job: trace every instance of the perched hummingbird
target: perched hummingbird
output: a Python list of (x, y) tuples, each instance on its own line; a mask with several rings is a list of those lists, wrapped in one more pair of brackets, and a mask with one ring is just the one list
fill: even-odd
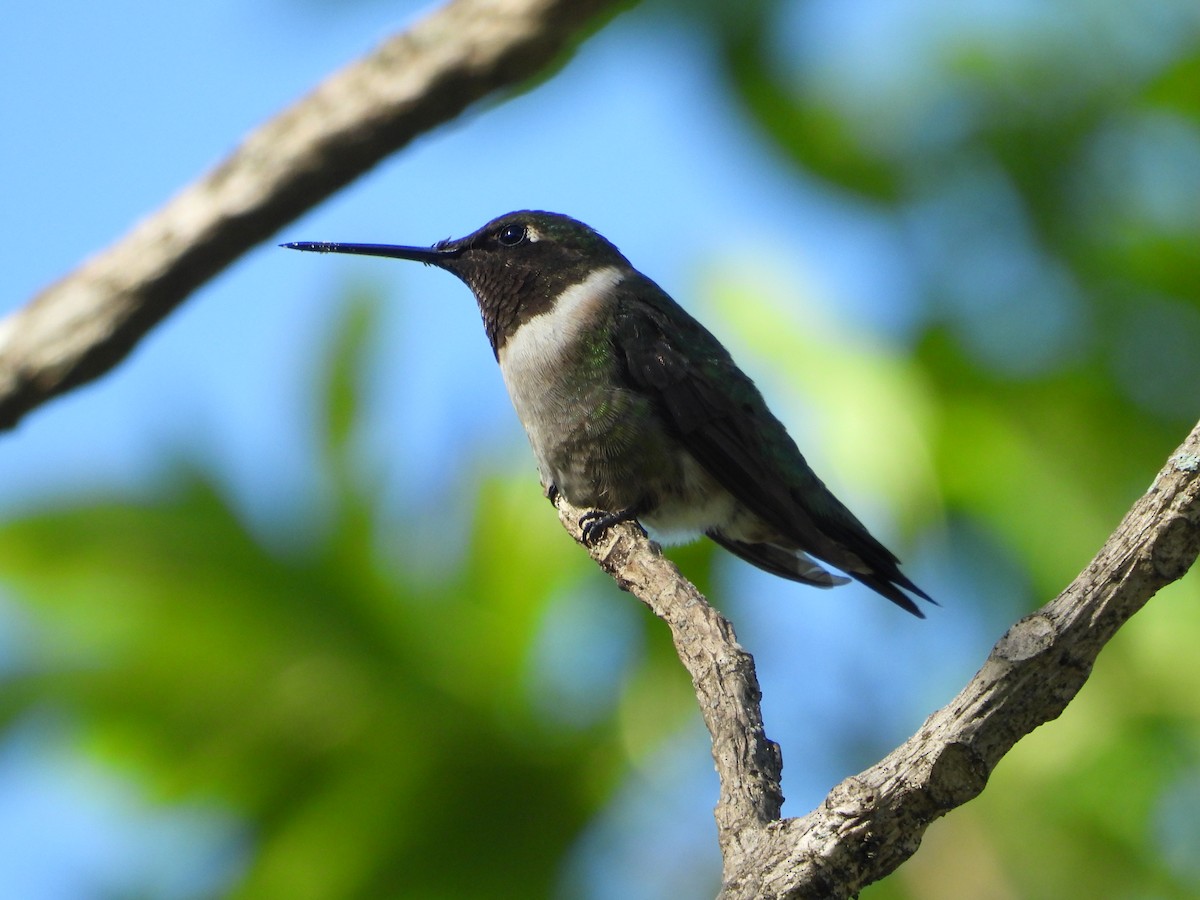
[(429, 247), (313, 242), (286, 243), (290, 249), (369, 255), (417, 261), (449, 271), (471, 288), (509, 393), (535, 452), (546, 494), (592, 510), (580, 520), (585, 541), (594, 542), (614, 523), (635, 519), (666, 540), (704, 535), (753, 565), (784, 578), (825, 588), (850, 580), (827, 572), (812, 557), (833, 565), (915, 615), (923, 615), (906, 592), (933, 601), (898, 569), (898, 561), (821, 482), (753, 384), (718, 340), (595, 230), (569, 217), (537, 210), (505, 214), (464, 238), (444, 240)]

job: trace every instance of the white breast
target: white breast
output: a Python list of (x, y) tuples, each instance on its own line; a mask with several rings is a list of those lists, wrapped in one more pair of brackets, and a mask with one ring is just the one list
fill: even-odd
[(541, 468), (544, 481), (554, 479), (554, 474), (546, 469), (552, 435), (544, 433), (545, 428), (552, 427), (560, 434), (571, 409), (578, 408), (579, 400), (575, 394), (579, 386), (571, 383), (566, 360), (588, 326), (595, 322), (599, 309), (627, 274), (622, 268), (611, 266), (595, 270), (583, 281), (563, 291), (549, 310), (524, 322), (499, 350), (498, 359), (505, 383), (515, 408), (527, 432)]
[(574, 343), (580, 331), (592, 318), (596, 308), (625, 277), (625, 272), (614, 266), (596, 269), (583, 281), (563, 291), (548, 311), (525, 322), (505, 343), (499, 352), (499, 362), (511, 392), (512, 377), (530, 371), (539, 372)]

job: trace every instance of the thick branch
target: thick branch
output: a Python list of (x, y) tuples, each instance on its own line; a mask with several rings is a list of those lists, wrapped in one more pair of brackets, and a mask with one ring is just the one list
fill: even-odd
[(488, 93), (527, 79), (561, 56), (585, 25), (601, 12), (621, 5), (615, 0), (454, 0), (361, 60), (329, 78), (312, 93), (255, 131), (216, 169), (186, 189), (115, 244), (36, 296), (29, 304), (0, 323), (0, 427), (9, 428), (39, 403), (105, 373), (130, 351), (139, 339), (192, 291), (249, 249), (416, 137), (451, 118)]
[[(1085, 682), (1102, 647), (1161, 587), (1184, 576), (1200, 552), (1200, 427), (1199, 423), (1085, 570), (1051, 603), (1016, 623), (995, 646), (981, 669), (952, 702), (929, 717), (917, 734), (871, 768), (837, 785), (819, 808), (799, 819), (780, 820), (779, 749), (764, 736), (753, 660), (737, 643), (731, 627), (631, 525), (589, 551), (623, 588), (633, 593), (669, 624), (681, 659), (693, 678), (704, 717), (713, 739), (713, 753), (721, 783), (721, 797), (716, 812), (726, 873), (722, 898), (835, 898), (854, 896), (866, 885), (883, 878), (915, 852), (926, 827), (935, 819), (980, 794), (997, 762), (1024, 736), (1061, 713)], [(564, 523), (578, 539), (578, 511), (559, 504)]]
[(751, 898), (846, 897), (888, 874), (915, 851), (927, 825), (980, 793), (996, 764), (1024, 735), (1061, 714), (1085, 682), (1102, 647), (1162, 587), (1184, 576), (1200, 552), (1200, 427), (1198, 423), (1086, 569), (1052, 602), (1016, 623), (995, 646), (981, 669), (952, 702), (928, 718), (918, 733), (870, 769), (837, 785), (820, 807), (804, 817), (786, 821), (775, 829), (771, 857), (750, 861), (746, 871), (753, 874), (725, 896)]

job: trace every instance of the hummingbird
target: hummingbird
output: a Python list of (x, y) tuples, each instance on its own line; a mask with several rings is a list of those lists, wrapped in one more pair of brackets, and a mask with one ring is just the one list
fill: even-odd
[[(472, 290), (510, 398), (532, 444), (545, 493), (590, 510), (579, 522), (585, 543), (597, 542), (612, 525), (632, 520), (666, 543), (704, 535), (728, 551), (768, 573), (825, 589), (856, 579), (915, 616), (924, 617), (911, 595), (934, 602), (899, 569), (899, 560), (842, 504), (815, 474), (782, 423), (770, 411), (759, 390), (717, 338), (631, 263), (612, 243), (585, 224), (562, 214), (526, 210), (504, 214), (463, 238), (441, 240), (430, 247), (294, 241), (280, 246), (297, 250), (368, 255), (421, 262), (451, 272)], [(826, 571), (818, 560), (843, 571), (849, 578)]]

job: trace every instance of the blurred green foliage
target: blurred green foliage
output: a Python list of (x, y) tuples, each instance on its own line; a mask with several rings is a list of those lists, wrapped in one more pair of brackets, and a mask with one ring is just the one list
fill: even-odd
[[(813, 41), (837, 33), (835, 3), (675, 4), (711, 36), (725, 80), (753, 126), (803, 178), (880, 217), (903, 244), (918, 290), (908, 346), (845, 331), (792, 289), (723, 275), (711, 282), (709, 299), (739, 337), (813, 398), (830, 457), (900, 509), (911, 532), (936, 525), (985, 556), (1019, 561), (1027, 593), (1008, 600), (1013, 616), (1055, 594), (1092, 554), (1200, 412), (1200, 22), (1195, 2), (1060, 2), (1010, 6), (923, 4), (911, 20), (879, 8), (885, 42)], [(536, 675), (537, 636), (561, 597), (585, 592), (599, 577), (522, 479), (477, 472), (465, 545), (449, 564), (429, 565), (384, 530), (348, 459), (357, 421), (358, 364), (373, 310), (351, 304), (324, 378), (325, 470), (335, 489), (327, 527), (302, 548), (268, 550), (247, 529), (207, 472), (182, 464), (169, 488), (150, 500), (89, 502), (29, 516), (0, 528), (0, 576), (30, 612), (36, 637), (21, 669), (7, 678), (4, 709), (9, 724), (42, 707), (69, 711), (88, 747), (117, 767), (138, 773), (159, 800), (210, 797), (248, 822), (250, 859), (232, 891), (243, 897), (527, 897), (554, 894), (566, 856), (642, 755), (654, 751), (692, 715), (690, 690), (654, 624), (638, 616), (625, 676), (586, 713), (547, 712), (550, 684)], [(1061, 720), (1027, 738), (1002, 764), (982, 797), (934, 826), (917, 857), (864, 898), (1192, 897), (1200, 893), (1200, 694), (1200, 591), (1194, 574), (1156, 599), (1105, 652), (1091, 682)], [(711, 554), (689, 547), (688, 572), (707, 581)]]
[[(603, 727), (553, 728), (537, 716), (523, 675), (528, 646), (549, 595), (582, 570), (551, 518), (509, 506), (503, 484), (484, 484), (463, 564), (430, 583), (387, 568), (372, 555), (374, 509), (350, 487), (344, 450), (355, 419), (353, 370), (369, 319), (362, 305), (351, 315), (330, 369), (327, 411), (330, 471), (338, 485), (333, 523), (319, 543), (286, 557), (270, 553), (250, 535), (202, 472), (179, 471), (169, 494), (146, 504), (100, 503), (36, 516), (4, 528), (0, 561), (7, 583), (33, 604), (45, 648), (28, 670), (8, 684), (26, 701), (60, 705), (78, 714), (96, 751), (142, 773), (162, 799), (180, 799), (200, 791), (235, 809), (253, 826), (254, 861), (236, 895), (255, 897), (424, 896), (522, 896), (549, 891), (557, 859), (604, 798), (618, 769), (613, 737)], [(501, 520), (539, 540), (513, 545), (488, 522)]]

